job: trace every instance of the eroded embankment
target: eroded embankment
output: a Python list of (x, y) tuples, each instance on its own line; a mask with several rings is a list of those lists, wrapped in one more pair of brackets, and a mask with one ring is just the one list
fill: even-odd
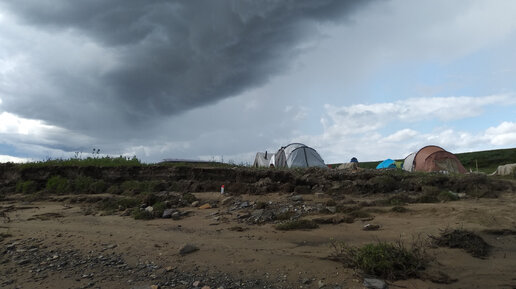
[(85, 166), (62, 166), (30, 167), (3, 163), (0, 167), (0, 194), (46, 192), (56, 194), (83, 193), (111, 193), (116, 194), (127, 193), (173, 191), (182, 193), (218, 191), (223, 184), (226, 191), (235, 194), (260, 194), (272, 192), (280, 192), (304, 194), (320, 192), (334, 194), (369, 194), (398, 192), (450, 191), (457, 194), (465, 192), (472, 196), (496, 196), (498, 192), (512, 190), (512, 183), (490, 178), (484, 175), (448, 175), (429, 173), (410, 173), (402, 171), (394, 171), (360, 170), (356, 172), (315, 168), (290, 170), (242, 168), (243, 167), (225, 168), (211, 168), (157, 165), (145, 166), (105, 167)]

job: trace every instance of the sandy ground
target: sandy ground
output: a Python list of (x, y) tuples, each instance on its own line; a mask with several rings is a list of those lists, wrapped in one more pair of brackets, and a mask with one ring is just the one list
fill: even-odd
[[(166, 268), (188, 272), (225, 273), (239, 280), (261, 279), (273, 284), (277, 282), (278, 288), (336, 288), (363, 288), (362, 278), (350, 269), (326, 258), (333, 253), (331, 241), (343, 241), (354, 246), (379, 241), (411, 240), (415, 236), (438, 235), (443, 228), (461, 228), (475, 231), (494, 248), (486, 259), (476, 259), (461, 249), (435, 248), (429, 250), (435, 261), (429, 270), (444, 272), (458, 281), (451, 284), (439, 284), (426, 280), (413, 279), (389, 282), (389, 288), (516, 288), (516, 235), (492, 235), (483, 233), (483, 229), (516, 229), (516, 194), (506, 194), (496, 199), (468, 199), (445, 203), (408, 205), (409, 211), (404, 213), (394, 213), (387, 207), (373, 208), (374, 220), (322, 225), (318, 229), (302, 231), (277, 231), (272, 224), (250, 225), (239, 222), (234, 211), (230, 216), (223, 207), (210, 209), (186, 208), (192, 211), (189, 217), (180, 220), (160, 219), (145, 221), (119, 216), (84, 215), (83, 204), (71, 204), (51, 202), (37, 202), (26, 204), (16, 201), (7, 201), (0, 203), (3, 209), (12, 207), (3, 220), (0, 216), (0, 233), (12, 235), (0, 243), (0, 252), (10, 244), (27, 240), (36, 240), (42, 250), (59, 252), (63, 250), (76, 250), (86, 255), (93, 252), (102, 252), (119, 255), (131, 266), (142, 264), (153, 264), (162, 270), (155, 273), (164, 275)], [(153, 279), (131, 282), (126, 275), (116, 278), (118, 269), (110, 268), (110, 277), (96, 278), (93, 286), (85, 278), (77, 277), (78, 272), (52, 271), (44, 278), (37, 278), (34, 271), (12, 261), (5, 261), (5, 257), (0, 267), (0, 283), (4, 282), (6, 288), (152, 288)], [(288, 195), (270, 194), (259, 196), (242, 196), (243, 200), (277, 202)], [(195, 244), (201, 250), (184, 256), (178, 254), (179, 248), (186, 243)], [(197, 193), (197, 197), (203, 200), (222, 199), (219, 193)], [(370, 221), (381, 226), (379, 231), (363, 231), (362, 227)], [(307, 203), (321, 202), (312, 195), (303, 197)], [(178, 284), (179, 288), (194, 288), (192, 284)], [(235, 226), (243, 227), (244, 231), (234, 231)], [(92, 273), (105, 269), (91, 268)], [(199, 280), (208, 285), (208, 280)]]

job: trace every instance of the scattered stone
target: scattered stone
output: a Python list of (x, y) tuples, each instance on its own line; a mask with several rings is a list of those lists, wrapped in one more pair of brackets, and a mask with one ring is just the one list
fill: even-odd
[(249, 202), (245, 201), (241, 203), (240, 204), (240, 208), (246, 208), (250, 206)]
[(209, 209), (213, 207), (208, 203), (206, 203), (204, 204), (200, 206), (199, 205), (199, 209)]
[(167, 266), (165, 269), (166, 272), (170, 272), (174, 270), (174, 267), (170, 266)]
[(220, 203), (222, 204), (220, 205), (226, 205), (230, 203), (233, 199), (233, 197), (227, 197), (223, 199), (222, 199)]
[(173, 209), (166, 209), (163, 211), (162, 218), (171, 218), (173, 213), (176, 211)]
[(379, 225), (375, 224), (365, 224), (367, 225), (363, 226), (363, 230), (366, 231), (372, 231), (377, 230), (381, 227)]
[(196, 246), (191, 244), (184, 244), (179, 250), (179, 254), (183, 256), (194, 252), (199, 250), (200, 249)]
[(303, 197), (300, 195), (295, 195), (291, 197), (291, 200), (294, 201), (303, 201)]
[(373, 289), (384, 289), (388, 288), (386, 283), (384, 280), (373, 278), (364, 278), (363, 284), (366, 288)]
[(333, 214), (336, 213), (337, 209), (336, 206), (328, 206), (327, 205), (326, 210)]
[(185, 214), (180, 213), (182, 212), (176, 211), (172, 213), (171, 218), (175, 220), (179, 220), (181, 217), (181, 216), (189, 214), (188, 213), (188, 212)]
[(303, 278), (301, 281), (301, 283), (306, 285), (310, 284), (312, 280), (308, 278)]
[(195, 287), (198, 287), (200, 285), (200, 281), (194, 281), (192, 285)]
[(195, 201), (191, 203), (192, 208), (193, 207), (195, 207), (199, 206), (200, 202), (199, 201)]
[(146, 212), (151, 213), (153, 212), (153, 207), (151, 206), (147, 206), (145, 209)]

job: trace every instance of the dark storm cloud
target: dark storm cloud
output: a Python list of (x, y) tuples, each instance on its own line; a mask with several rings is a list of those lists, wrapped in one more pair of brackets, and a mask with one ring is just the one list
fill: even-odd
[[(21, 107), (26, 111), (28, 107), (46, 103), (48, 105), (32, 109), (37, 117), (63, 126), (76, 128), (89, 125), (88, 114), (106, 114), (98, 117), (107, 119), (109, 115), (123, 119), (148, 120), (160, 115), (172, 115), (237, 94), (248, 88), (262, 84), (287, 66), (296, 52), (296, 45), (314, 31), (314, 22), (345, 21), (354, 10), (368, 1), (320, 0), (250, 1), (225, 1), (113, 0), (71, 1), (67, 0), (16, 0), (3, 3), (21, 22), (51, 32), (69, 32), (83, 36), (100, 46), (113, 52), (118, 63), (108, 70), (87, 75), (88, 84), (81, 83), (84, 78), (80, 69), (71, 68), (48, 71), (59, 91), (34, 94), (38, 97), (26, 97), (29, 101), (19, 105), (17, 111), (23, 114)], [(90, 103), (74, 114), (76, 121), (70, 121), (70, 116), (47, 95), (52, 95), (52, 99), (65, 97), (72, 106), (76, 98), (78, 103)], [(13, 107), (14, 101), (5, 102)], [(91, 106), (92, 101), (98, 104)]]

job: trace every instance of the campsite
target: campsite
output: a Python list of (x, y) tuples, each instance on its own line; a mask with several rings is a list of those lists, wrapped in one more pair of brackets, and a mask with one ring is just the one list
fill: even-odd
[[(399, 167), (377, 169), (362, 167), (369, 165), (353, 161), (354, 165), (343, 169), (314, 166), (306, 168), (257, 168), (215, 163), (169, 163), (145, 165), (127, 159), (127, 165), (108, 158), (111, 164), (82, 165), (59, 162), (0, 165), (0, 237), (0, 287), (5, 288), (136, 288), (463, 288), (516, 288), (516, 218), (516, 182), (513, 175), (498, 176), (482, 173), (410, 172)], [(416, 259), (403, 270), (367, 266), (350, 257), (366, 248), (398, 248)], [(480, 152), (470, 157), (490, 170), (493, 164), (481, 156), (494, 156), (492, 152)], [(315, 164), (322, 158), (315, 150), (303, 149), (299, 156), (312, 156)], [(471, 162), (459, 154), (469, 171)], [(501, 151), (506, 159), (514, 150)], [(281, 157), (288, 163), (289, 153)]]

